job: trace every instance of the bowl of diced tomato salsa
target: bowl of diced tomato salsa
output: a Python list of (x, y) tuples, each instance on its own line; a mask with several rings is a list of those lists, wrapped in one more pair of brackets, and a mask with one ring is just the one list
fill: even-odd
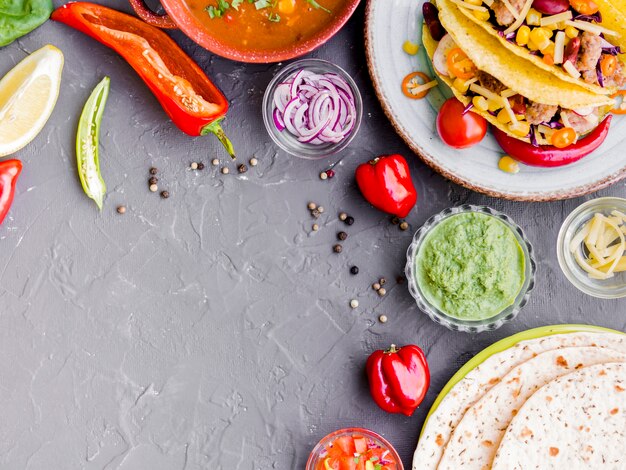
[(375, 432), (362, 428), (345, 428), (333, 432), (324, 437), (313, 449), (307, 462), (306, 470), (403, 470), (403, 465), (396, 451), (390, 443)]

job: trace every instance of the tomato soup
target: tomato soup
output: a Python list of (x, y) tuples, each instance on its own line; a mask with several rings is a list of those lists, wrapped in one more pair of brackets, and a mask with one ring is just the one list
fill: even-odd
[(335, 20), (346, 6), (347, 0), (185, 0), (185, 3), (193, 15), (206, 29), (212, 37), (225, 45), (237, 48), (245, 48), (251, 51), (279, 50), (310, 39)]

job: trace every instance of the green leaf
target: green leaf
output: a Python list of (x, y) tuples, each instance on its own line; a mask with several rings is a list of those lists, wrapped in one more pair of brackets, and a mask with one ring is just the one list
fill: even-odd
[(269, 0), (256, 0), (254, 4), (256, 9), (258, 10), (266, 8), (270, 6), (271, 6), (271, 4)]
[(307, 0), (307, 2), (315, 8), (318, 9), (320, 9), (330, 14), (331, 12), (330, 10), (322, 6), (315, 0)]
[(242, 0), (232, 0), (231, 3), (231, 7), (236, 10), (238, 11), (238, 9), (239, 5), (244, 1)]
[(381, 464), (375, 464), (374, 467), (375, 470), (382, 470), (382, 468), (383, 468)]
[(357, 464), (359, 463), (360, 458), (359, 456), (355, 456), (354, 459), (354, 463)]
[(270, 13), (268, 16), (268, 20), (272, 22), (280, 22), (280, 16), (276, 13)]

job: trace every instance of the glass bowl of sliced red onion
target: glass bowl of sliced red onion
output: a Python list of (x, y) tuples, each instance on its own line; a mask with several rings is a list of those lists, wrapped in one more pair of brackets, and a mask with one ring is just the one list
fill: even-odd
[(273, 141), (283, 150), (295, 156), (308, 159), (318, 159), (334, 154), (347, 147), (356, 134), (361, 123), (362, 111), (362, 100), (358, 89), (352, 78), (341, 68), (327, 61), (316, 59), (303, 59), (295, 62), (285, 67), (275, 76), (266, 89), (263, 102), (263, 117), (266, 128)]

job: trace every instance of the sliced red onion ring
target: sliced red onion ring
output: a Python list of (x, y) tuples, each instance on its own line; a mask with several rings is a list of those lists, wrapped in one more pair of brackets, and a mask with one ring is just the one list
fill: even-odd
[(350, 135), (355, 126), (357, 115), (353, 91), (347, 81), (335, 73), (318, 74), (302, 69), (293, 74), (284, 82), (279, 84), (276, 88), (273, 99), (274, 104), (273, 117), (274, 124), (279, 131), (287, 131), (296, 137), (301, 142), (316, 145), (338, 143)]

